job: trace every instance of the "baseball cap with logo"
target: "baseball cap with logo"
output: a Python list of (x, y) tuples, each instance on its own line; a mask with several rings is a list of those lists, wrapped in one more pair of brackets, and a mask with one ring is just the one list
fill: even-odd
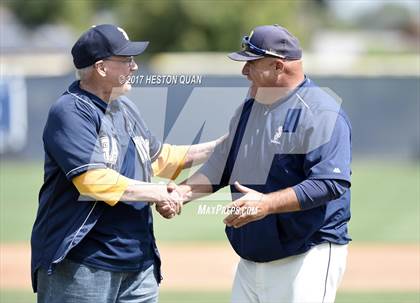
[(302, 58), (302, 51), (298, 39), (291, 34), (288, 30), (276, 24), (274, 25), (266, 25), (257, 27), (252, 30), (249, 36), (243, 37), (242, 44), (242, 50), (228, 55), (229, 58), (236, 61), (247, 61), (256, 60), (267, 56), (276, 57), (288, 60), (296, 60)]
[(147, 47), (149, 43), (148, 41), (140, 41), (138, 42), (130, 41), (128, 36), (122, 28), (109, 24), (103, 24), (101, 25), (93, 26), (87, 31), (81, 35), (72, 48), (71, 52), (73, 57), (73, 61), (76, 68), (80, 69), (92, 65), (99, 60), (112, 56), (135, 56), (141, 54)]

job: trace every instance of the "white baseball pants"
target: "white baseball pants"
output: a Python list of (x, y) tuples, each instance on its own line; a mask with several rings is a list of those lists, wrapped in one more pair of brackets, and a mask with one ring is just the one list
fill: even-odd
[(347, 245), (340, 245), (328, 243), (324, 243), (314, 247), (305, 253), (270, 262), (262, 263), (258, 263), (246, 260), (241, 258), (237, 268), (233, 285), (231, 303), (330, 303), (334, 302), (337, 289), (342, 279), (345, 270), (347, 257)]

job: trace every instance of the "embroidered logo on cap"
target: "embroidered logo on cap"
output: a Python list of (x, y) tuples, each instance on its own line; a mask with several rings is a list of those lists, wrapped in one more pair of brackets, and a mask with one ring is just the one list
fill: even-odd
[(124, 36), (126, 40), (129, 40), (129, 38), (127, 34), (122, 28), (118, 27), (117, 28)]

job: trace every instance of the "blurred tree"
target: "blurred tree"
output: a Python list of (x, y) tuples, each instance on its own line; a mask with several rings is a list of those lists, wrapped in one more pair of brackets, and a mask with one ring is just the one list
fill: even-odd
[(327, 1), (328, 0), (314, 0), (314, 1), (317, 5), (321, 7), (326, 8), (328, 4)]
[(408, 8), (404, 6), (399, 5), (395, 3), (385, 3), (384, 5), (379, 7), (375, 10), (363, 14), (358, 18), (359, 24), (361, 27), (369, 29), (402, 29), (406, 27), (408, 23), (412, 20), (410, 12)]
[(28, 27), (39, 26), (37, 25), (56, 21), (57, 16), (61, 16), (61, 10), (62, 4), (60, 1), (50, 0), (51, 1), (43, 0), (35, 0), (31, 1), (23, 0), (16, 0), (12, 1), (6, 1), (4, 2), (16, 15), (22, 23)]
[(18, 19), (25, 25), (30, 28), (32, 28), (49, 23), (64, 23), (69, 25), (76, 29), (77, 31), (85, 29), (90, 25), (92, 20), (97, 13), (103, 10), (108, 10), (113, 9), (115, 5), (120, 2), (117, 0), (94, 0), (92, 1), (76, 0), (6, 0), (2, 2), (11, 10), (12, 10)]
[(164, 51), (228, 51), (237, 49), (240, 45), (241, 36), (249, 33), (252, 28), (258, 25), (269, 24), (279, 24), (286, 27), (298, 37), (304, 45), (314, 29), (320, 26), (320, 17), (325, 10), (324, 1), (302, 0), (298, 1), (290, 0), (228, 0), (157, 0), (153, 1), (143, 0), (63, 0), (6, 0), (6, 4), (12, 9), (21, 22), (29, 27), (33, 27), (46, 23), (65, 23), (70, 25), (79, 33), (94, 23), (99, 23), (104, 12), (115, 17), (115, 22), (126, 29), (132, 39), (148, 40), (152, 42), (149, 49), (151, 52)]
[(150, 51), (225, 51), (237, 49), (240, 44), (241, 36), (249, 33), (252, 28), (258, 25), (278, 23), (289, 28), (298, 36), (302, 33), (296, 23), (298, 11), (304, 1), (258, 1), (254, 0), (244, 1), (194, 1), (190, 0), (170, 1), (140, 1), (128, 0), (119, 5), (117, 14), (127, 30), (135, 39), (151, 40)]

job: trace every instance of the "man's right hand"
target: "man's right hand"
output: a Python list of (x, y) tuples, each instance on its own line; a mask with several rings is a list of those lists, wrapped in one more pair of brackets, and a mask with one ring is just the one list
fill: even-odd
[(178, 186), (175, 183), (171, 182), (166, 186), (166, 194), (167, 198), (162, 201), (156, 202), (156, 210), (165, 218), (169, 219), (175, 217), (176, 214), (180, 215), (182, 208), (183, 202), (186, 198), (177, 190)]

